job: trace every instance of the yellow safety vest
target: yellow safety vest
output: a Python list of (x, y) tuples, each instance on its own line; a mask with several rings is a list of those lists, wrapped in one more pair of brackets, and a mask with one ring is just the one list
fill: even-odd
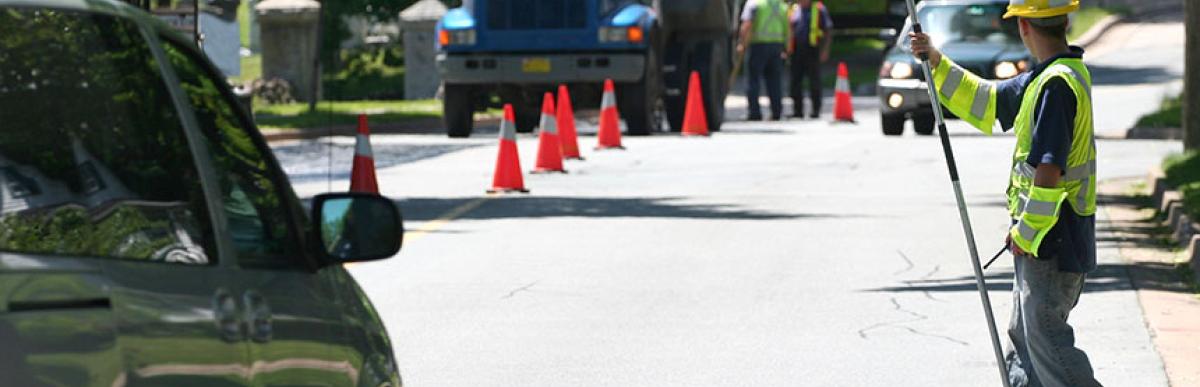
[(758, 0), (753, 21), (753, 33), (751, 37), (751, 43), (787, 43), (787, 35), (788, 21), (786, 16), (788, 11), (786, 4), (781, 0)]
[(819, 1), (812, 3), (810, 11), (811, 15), (810, 19), (809, 38), (810, 46), (816, 48), (824, 34), (824, 32), (821, 28), (821, 11), (824, 7), (823, 3)]
[[(1013, 241), (1023, 250), (1036, 256), (1042, 240), (1057, 221), (1064, 201), (1080, 216), (1094, 215), (1096, 208), (1096, 152), (1092, 109), (1090, 72), (1081, 60), (1076, 58), (1063, 58), (1054, 61), (1026, 86), (1014, 126), (1017, 143), (1012, 158), (1012, 168), (1007, 196), (1009, 213), (1018, 222), (1010, 231)], [(1031, 151), (1035, 110), (1046, 85), (1055, 78), (1063, 80), (1072, 90), (1077, 102), (1072, 142), (1066, 171), (1055, 187), (1050, 188), (1034, 186), (1035, 168), (1025, 161)], [(996, 84), (968, 72), (944, 57), (934, 73), (934, 81), (938, 88), (938, 98), (949, 110), (984, 133), (990, 135), (996, 118)]]

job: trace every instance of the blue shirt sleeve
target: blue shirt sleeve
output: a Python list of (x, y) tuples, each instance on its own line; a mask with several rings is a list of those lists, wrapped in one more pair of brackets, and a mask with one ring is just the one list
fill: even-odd
[(820, 8), (820, 12), (822, 17), (821, 20), (822, 25), (821, 28), (825, 30), (829, 30), (834, 28), (832, 20), (828, 11), (826, 7), (822, 5)]
[(1031, 152), (1026, 159), (1027, 163), (1033, 166), (1051, 163), (1060, 167), (1064, 173), (1067, 169), (1069, 152), (1070, 152), (1076, 111), (1076, 99), (1072, 90), (1062, 78), (1056, 78), (1049, 81), (1043, 90), (1038, 108), (1035, 114), (1035, 122), (1032, 134)]
[(1024, 90), (1031, 78), (1032, 73), (1028, 72), (1024, 72), (1013, 78), (998, 82), (997, 87), (997, 103), (996, 116), (1000, 123), (1002, 130), (1006, 131), (1011, 130), (1015, 123), (1015, 119), (1019, 109)]

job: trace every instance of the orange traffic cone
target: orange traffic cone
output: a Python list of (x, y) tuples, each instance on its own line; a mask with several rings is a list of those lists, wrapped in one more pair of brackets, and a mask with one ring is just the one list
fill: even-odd
[(688, 93), (686, 102), (685, 115), (683, 123), (682, 135), (687, 136), (709, 136), (709, 132), (705, 110), (701, 93), (701, 85), (698, 72), (693, 71), (690, 76), (688, 88)]
[(840, 62), (838, 68), (837, 79), (835, 89), (834, 112), (834, 122), (848, 122), (855, 123), (851, 95), (848, 70), (845, 62)]
[(359, 114), (358, 119), (358, 123), (355, 152), (353, 160), (350, 189), (350, 192), (379, 193), (372, 150), (369, 137), (369, 130), (366, 115)]
[(553, 172), (566, 173), (563, 164), (563, 156), (558, 133), (556, 127), (554, 105), (554, 94), (547, 92), (544, 96), (543, 106), (539, 126), (539, 144), (536, 163), (534, 173), (544, 173)]
[(598, 144), (596, 150), (611, 149), (624, 149), (621, 142), (621, 134), (619, 124), (619, 115), (616, 104), (615, 88), (611, 79), (607, 79), (604, 84), (599, 125), (599, 130), (597, 136)]
[(492, 186), (488, 193), (497, 193), (518, 192), (525, 193), (529, 192), (524, 186), (516, 140), (515, 122), (513, 108), (508, 103), (504, 107), (504, 118), (500, 125), (499, 148)]
[(574, 113), (568, 89), (566, 85), (560, 85), (558, 89), (558, 102), (556, 112), (556, 123), (560, 138), (562, 152), (564, 159), (579, 160), (583, 160), (578, 147)]

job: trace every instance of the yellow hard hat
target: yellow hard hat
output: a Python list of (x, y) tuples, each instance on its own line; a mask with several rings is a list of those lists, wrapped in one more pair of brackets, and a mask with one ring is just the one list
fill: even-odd
[(1079, 0), (1010, 0), (1008, 8), (1004, 18), (1016, 17), (1033, 18), (1046, 18), (1064, 15), (1079, 9)]

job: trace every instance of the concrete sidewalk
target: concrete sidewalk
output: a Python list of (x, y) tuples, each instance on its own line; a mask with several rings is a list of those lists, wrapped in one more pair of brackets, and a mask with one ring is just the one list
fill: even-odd
[(1098, 240), (1114, 244), (1121, 258), (1128, 268), (1128, 275), (1136, 292), (1144, 314), (1147, 329), (1164, 366), (1170, 387), (1200, 386), (1200, 342), (1200, 299), (1184, 274), (1187, 270), (1183, 254), (1162, 239), (1170, 235), (1155, 218), (1155, 210), (1148, 200), (1140, 200), (1150, 193), (1142, 178), (1126, 178), (1106, 181), (1100, 184), (1099, 195), (1105, 200), (1102, 209), (1108, 220), (1108, 226), (1099, 231)]

